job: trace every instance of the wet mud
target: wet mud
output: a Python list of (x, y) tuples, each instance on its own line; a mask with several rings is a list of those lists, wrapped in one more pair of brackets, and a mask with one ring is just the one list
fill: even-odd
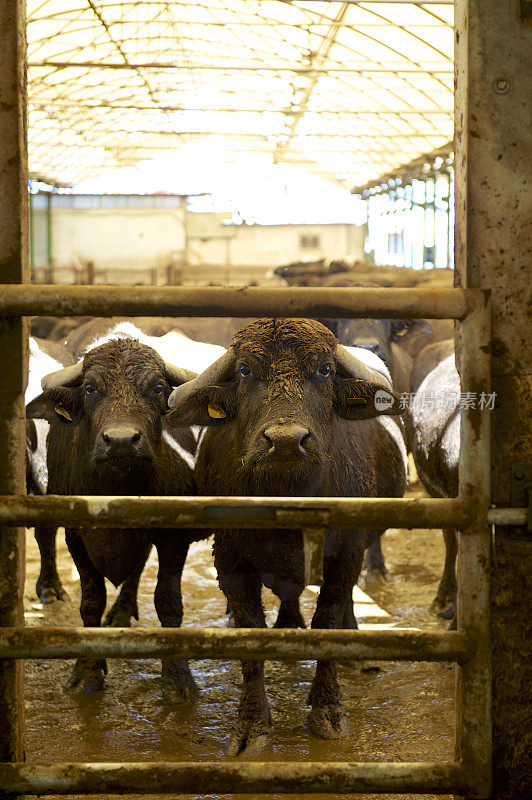
[[(169, 708), (161, 699), (159, 660), (109, 660), (104, 690), (91, 695), (74, 695), (63, 692), (73, 661), (26, 661), (26, 748), (28, 763), (50, 764), (57, 761), (225, 761), (224, 744), (235, 720), (241, 680), (239, 663), (204, 660), (190, 663), (201, 694), (196, 704)], [(454, 758), (454, 665), (433, 663), (379, 663), (339, 667), (341, 688), (350, 731), (344, 740), (324, 742), (311, 737), (307, 727), (307, 698), (314, 670), (314, 662), (301, 661), (291, 663), (269, 662), (266, 666), (266, 679), (273, 720), (273, 748), (255, 760), (282, 761), (445, 761)], [(444, 554), (441, 531), (390, 530), (383, 537), (383, 548), (389, 571), (389, 580), (369, 581), (361, 586), (380, 608), (367, 602), (357, 607), (360, 627), (408, 627), (426, 630), (445, 629), (448, 624), (428, 612), (439, 582)], [(183, 577), (184, 627), (225, 626), (225, 600), (217, 585), (211, 554), (211, 541), (192, 545)], [(39, 563), (37, 545), (29, 531), (25, 601), (27, 626), (79, 626), (79, 585), (61, 532), (58, 537), (59, 571), (71, 601), (42, 607), (36, 600), (35, 587)], [(134, 625), (157, 626), (158, 620), (152, 603), (158, 565), (154, 551), (142, 577), (139, 596), (140, 621)], [(308, 588), (302, 597), (302, 614), (309, 625), (315, 605), (316, 593)], [(276, 620), (277, 598), (264, 589), (264, 602), (269, 626)], [(330, 798), (341, 800), (339, 795), (261, 795), (272, 798)], [(117, 594), (108, 584), (109, 605)], [(398, 799), (406, 795), (370, 795)], [(407, 795), (412, 799), (430, 795)]]

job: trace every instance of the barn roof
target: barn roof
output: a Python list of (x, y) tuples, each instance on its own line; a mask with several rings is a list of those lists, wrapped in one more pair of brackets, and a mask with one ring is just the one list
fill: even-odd
[(28, 0), (29, 154), (31, 175), (67, 186), (111, 168), (132, 165), (187, 142), (211, 135), (226, 137), (235, 152), (254, 151), (272, 155), (275, 162), (294, 165), (352, 188), (366, 183), (425, 153), (439, 148), (452, 138), (453, 78), (453, 4), (451, 0), (414, 0), (326, 2), (319, 0), (180, 0)]

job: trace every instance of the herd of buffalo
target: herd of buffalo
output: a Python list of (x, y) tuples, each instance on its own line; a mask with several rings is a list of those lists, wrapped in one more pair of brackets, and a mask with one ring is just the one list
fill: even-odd
[[(407, 486), (408, 452), (412, 453), (419, 479), (432, 497), (456, 495), (459, 446), (459, 379), (455, 367), (451, 322), (416, 320), (325, 320), (289, 319), (228, 320), (222, 329), (218, 321), (159, 318), (58, 320), (36, 317), (32, 322), (27, 410), (27, 470), (28, 492), (83, 495), (252, 495), (355, 497), (402, 497)], [(84, 626), (128, 626), (137, 615), (137, 586), (152, 545), (157, 548), (159, 568), (154, 600), (161, 626), (176, 627), (182, 622), (181, 577), (190, 542), (214, 534), (213, 551), (218, 578), (236, 627), (265, 628), (260, 588), (267, 585), (281, 600), (276, 627), (304, 627), (298, 600), (304, 588), (304, 561), (301, 531), (249, 530), (186, 531), (65, 528), (66, 541), (81, 580), (81, 615)], [(379, 543), (383, 529), (326, 532), (323, 581), (312, 622), (312, 628), (356, 628), (351, 595), (365, 560), (371, 570), (387, 573)], [(271, 722), (261, 660), (242, 661), (243, 685), (237, 719), (228, 746), (228, 754), (256, 753), (268, 746)], [(338, 738), (346, 728), (334, 661), (318, 661), (309, 697), (311, 731), (320, 738)], [(67, 599), (55, 566), (55, 527), (40, 525), (34, 530), (42, 558), (37, 593), (43, 603)], [(162, 665), (163, 694), (171, 702), (189, 702), (198, 691), (187, 661), (165, 658)], [(441, 614), (452, 620), (455, 609), (455, 530), (445, 534), (446, 562), (435, 602)], [(77, 659), (66, 688), (89, 693), (102, 687), (107, 666), (104, 660)], [(119, 596), (104, 620), (106, 593), (104, 577), (120, 588)], [(419, 398), (457, 391), (455, 403), (425, 405)], [(383, 392), (387, 402), (375, 402)]]

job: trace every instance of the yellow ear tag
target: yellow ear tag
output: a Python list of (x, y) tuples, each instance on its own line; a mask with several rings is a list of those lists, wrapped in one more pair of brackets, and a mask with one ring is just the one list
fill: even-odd
[(408, 327), (404, 327), (404, 328), (397, 332), (396, 335), (397, 336), (402, 336), (406, 335), (409, 331), (409, 329)]
[(64, 417), (67, 421), (72, 421), (72, 418), (68, 412), (61, 406), (57, 405), (56, 407), (55, 405), (55, 412), (60, 416)]
[(218, 419), (226, 418), (227, 414), (220, 407), (209, 403), (208, 408), (208, 413), (211, 418)]
[(346, 401), (348, 405), (366, 405), (368, 401), (362, 398), (348, 398), (347, 401)]

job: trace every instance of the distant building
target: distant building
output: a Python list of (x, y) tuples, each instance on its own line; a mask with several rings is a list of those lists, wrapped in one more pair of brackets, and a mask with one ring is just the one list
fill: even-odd
[(186, 210), (186, 195), (82, 195), (39, 192), (30, 196), (32, 279), (37, 282), (114, 284), (221, 283), (244, 283), (254, 280), (263, 282), (270, 271), (279, 265), (298, 260), (310, 261), (322, 258), (355, 260), (363, 256), (363, 227), (344, 223), (267, 225), (232, 224), (229, 213), (195, 213)]

